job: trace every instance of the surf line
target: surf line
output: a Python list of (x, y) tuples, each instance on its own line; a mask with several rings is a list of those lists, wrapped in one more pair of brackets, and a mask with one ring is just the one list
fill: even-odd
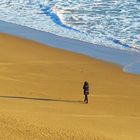
[(136, 46), (131, 46), (121, 42), (120, 40), (112, 38), (106, 38), (109, 40), (113, 41), (113, 43), (118, 44), (124, 47), (125, 48), (130, 48), (135, 49), (140, 51), (140, 48), (134, 47)]
[(48, 16), (52, 19), (52, 21), (58, 25), (60, 25), (60, 26), (70, 30), (73, 30), (80, 33), (82, 32), (69, 26), (67, 26), (64, 24), (63, 24), (61, 20), (58, 16), (52, 9), (50, 6), (46, 6), (40, 5), (40, 7), (44, 14)]

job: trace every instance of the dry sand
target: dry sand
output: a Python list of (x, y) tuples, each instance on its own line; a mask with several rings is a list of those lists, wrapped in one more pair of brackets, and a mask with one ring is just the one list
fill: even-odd
[[(38, 43), (3, 34), (0, 34), (0, 140), (77, 140), (140, 140), (140, 76), (125, 73), (118, 67), (112, 64), (103, 62), (78, 54), (73, 53), (58, 49), (51, 48), (51, 47), (42, 45)], [(89, 81), (90, 89), (89, 104), (83, 104), (83, 94), (82, 87), (85, 80)]]

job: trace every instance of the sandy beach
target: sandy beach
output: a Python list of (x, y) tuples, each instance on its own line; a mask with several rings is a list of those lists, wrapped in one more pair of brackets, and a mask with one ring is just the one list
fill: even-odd
[[(80, 54), (77, 54), (59, 49), (54, 48), (31, 41), (1, 33), (0, 36), (0, 131), (0, 139), (5, 140), (48, 140), (46, 139), (55, 140), (140, 140), (140, 76), (123, 72), (118, 66), (91, 58)], [(89, 104), (83, 104), (83, 92), (82, 87), (85, 80), (89, 82), (90, 89)]]

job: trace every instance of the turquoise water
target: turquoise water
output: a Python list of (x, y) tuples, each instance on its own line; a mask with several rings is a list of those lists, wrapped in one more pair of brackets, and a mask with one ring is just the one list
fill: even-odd
[(140, 2), (136, 0), (126, 0), (128, 1), (120, 0), (39, 0), (23, 0), (25, 1), (19, 0), (0, 0), (0, 20), (2, 20), (30, 27), (39, 30), (52, 33), (60, 36), (64, 36), (69, 38), (73, 38), (79, 40), (81, 40), (95, 44), (103, 45), (109, 47), (114, 47), (120, 49), (134, 51), (139, 51), (140, 47)]

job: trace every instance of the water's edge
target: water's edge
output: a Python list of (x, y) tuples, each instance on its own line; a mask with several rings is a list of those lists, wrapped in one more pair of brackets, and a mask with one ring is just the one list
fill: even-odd
[(35, 41), (37, 41), (37, 42), (51, 46), (55, 48), (58, 48), (66, 50), (77, 53), (83, 54), (91, 57), (94, 58), (112, 63), (113, 63), (120, 66), (126, 72), (137, 74), (140, 74), (140, 53), (134, 52), (125, 51), (113, 48), (102, 46), (81, 41), (58, 36), (47, 32), (40, 31), (23, 26), (15, 24), (9, 23), (2, 21), (0, 21), (0, 32), (10, 34)]

